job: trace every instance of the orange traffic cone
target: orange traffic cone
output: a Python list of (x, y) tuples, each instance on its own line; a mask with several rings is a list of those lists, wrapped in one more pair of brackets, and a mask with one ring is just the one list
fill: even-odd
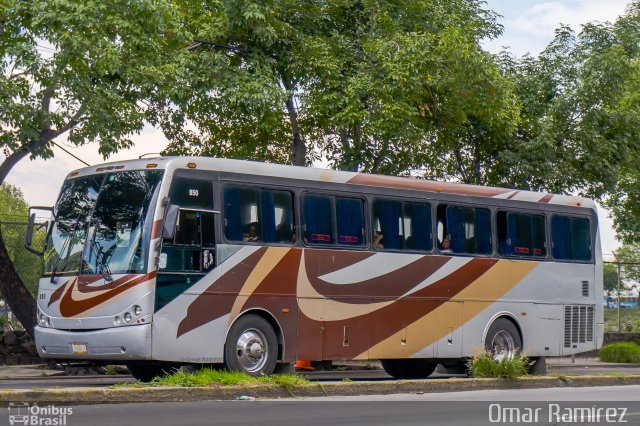
[(312, 371), (316, 370), (311, 366), (311, 361), (309, 360), (297, 360), (295, 364), (295, 369), (303, 370), (308, 371)]

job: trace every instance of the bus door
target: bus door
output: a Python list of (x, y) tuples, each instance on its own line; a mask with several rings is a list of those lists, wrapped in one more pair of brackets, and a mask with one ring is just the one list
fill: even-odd
[(213, 209), (213, 185), (211, 181), (182, 178), (178, 177), (174, 179), (170, 192), (170, 203), (179, 208), (175, 231), (173, 237), (163, 239), (161, 252), (159, 257), (157, 278), (155, 307), (156, 311), (165, 306), (192, 286), (216, 266), (215, 222), (217, 214)]

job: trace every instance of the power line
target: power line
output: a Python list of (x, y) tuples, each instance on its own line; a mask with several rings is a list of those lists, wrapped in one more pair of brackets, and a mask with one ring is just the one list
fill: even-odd
[(87, 166), (91, 166), (92, 165), (88, 163), (66, 149), (53, 140), (51, 139), (49, 139), (50, 142), (59, 148), (66, 153), (82, 163)]

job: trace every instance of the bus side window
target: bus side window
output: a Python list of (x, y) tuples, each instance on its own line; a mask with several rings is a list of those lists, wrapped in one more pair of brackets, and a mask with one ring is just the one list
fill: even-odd
[(229, 186), (224, 189), (224, 226), (226, 238), (231, 241), (279, 243), (291, 244), (295, 242), (294, 235), (293, 194), (287, 191), (264, 189), (253, 189), (233, 186)]
[(321, 244), (323, 245), (335, 243), (333, 210), (331, 197), (316, 195), (304, 195), (302, 199), (303, 238), (305, 243), (310, 244)]
[(449, 251), (460, 254), (479, 254), (488, 255), (492, 252), (491, 229), (491, 214), (489, 209), (447, 205), (439, 205), (437, 212), (439, 247), (440, 251)]
[(554, 215), (551, 220), (552, 240), (553, 247), (552, 251), (554, 259), (565, 260), (590, 261), (592, 258), (592, 251), (590, 227), (589, 219), (584, 218), (572, 217), (560, 215)]
[(546, 257), (546, 221), (544, 215), (499, 211), (497, 215), (498, 251), (501, 256), (510, 257)]

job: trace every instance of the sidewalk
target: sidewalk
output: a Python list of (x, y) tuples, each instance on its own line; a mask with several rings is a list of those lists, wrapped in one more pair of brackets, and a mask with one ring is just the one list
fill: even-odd
[(555, 368), (613, 368), (611, 369), (620, 368), (640, 368), (640, 364), (630, 363), (611, 363), (598, 361), (598, 358), (576, 358), (574, 363), (570, 357), (547, 357), (546, 360), (547, 368), (551, 370)]

